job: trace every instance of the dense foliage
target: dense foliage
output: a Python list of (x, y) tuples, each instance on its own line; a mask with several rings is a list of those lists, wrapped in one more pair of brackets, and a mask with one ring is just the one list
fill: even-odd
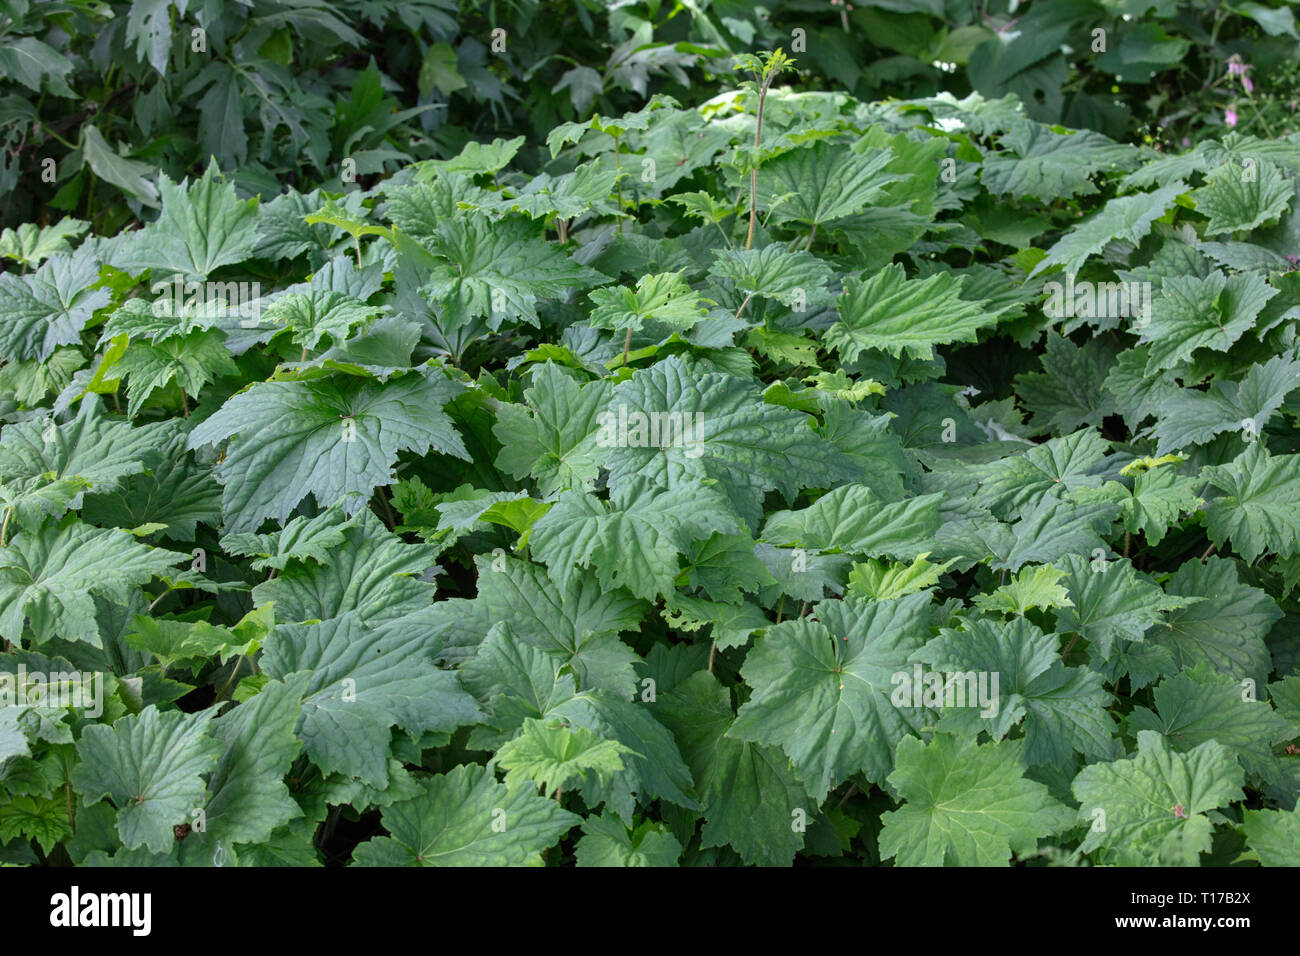
[[(1300, 139), (1227, 132), (1166, 152), (1036, 120), (1013, 92), (865, 101), (798, 73), (800, 57), (743, 55), (707, 99), (653, 94), (626, 108), (553, 123), (546, 129), (392, 157), (394, 131), (417, 127), (379, 73), (405, 61), (375, 55), (376, 66), (337, 67), (336, 110), (303, 113), (375, 160), (351, 183), (262, 131), (260, 166), (229, 155), (193, 169), (183, 136), (155, 138), (153, 163), (105, 152), (130, 200), (0, 235), (0, 686), (0, 862), (92, 865), (719, 865), (1294, 864), (1300, 861), (1300, 277)], [(381, 24), (397, 17), (421, 43), (469, 29), (449, 5), (355, 5)], [(343, 6), (285, 8), (281, 25), (230, 24), (262, 58), (276, 31), (340, 23)], [(33, 4), (22, 16), (89, 17), (104, 8)], [(138, 39), (130, 18), (104, 45)], [(246, 195), (264, 172), (275, 188)]]
[(783, 47), (799, 57), (800, 75), (785, 78), (799, 90), (839, 89), (864, 101), (976, 92), (989, 99), (1016, 94), (1032, 119), (1175, 148), (1234, 127), (1269, 138), (1296, 130), (1297, 30), (1291, 7), (1276, 1), (1231, 3), (1165, 0), (993, 0), (768, 0), (701, 0), (679, 4), (647, 0), (337, 0), (202, 0), (0, 0), (0, 226), (13, 226), (63, 211), (95, 222), (96, 232), (111, 234), (135, 217), (152, 218), (158, 210), (157, 170), (178, 181), (216, 157), (243, 197), (366, 184), (410, 161), (454, 154), (468, 141), (527, 135), (518, 163), (534, 175), (546, 160), (538, 147), (557, 123), (636, 109), (655, 92), (698, 104), (729, 89), (731, 54)]

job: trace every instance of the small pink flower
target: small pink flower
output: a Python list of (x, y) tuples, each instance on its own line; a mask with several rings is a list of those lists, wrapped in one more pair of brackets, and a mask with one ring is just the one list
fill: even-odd
[(1233, 107), (1230, 106), (1225, 109), (1224, 119), (1227, 126), (1232, 127), (1236, 127), (1238, 120), (1238, 115)]
[(1239, 54), (1234, 54), (1229, 59), (1227, 63), (1229, 77), (1235, 76), (1240, 78), (1244, 90), (1249, 94), (1253, 94), (1253, 83), (1248, 74), (1253, 67), (1249, 64), (1243, 62)]
[(1181, 146), (1186, 149), (1191, 147), (1191, 140), (1187, 137), (1183, 137), (1181, 141)]

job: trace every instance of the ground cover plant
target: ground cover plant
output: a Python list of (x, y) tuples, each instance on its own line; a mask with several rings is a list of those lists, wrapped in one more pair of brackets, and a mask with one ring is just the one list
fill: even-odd
[(467, 142), (527, 136), (516, 168), (536, 175), (544, 159), (537, 147), (560, 122), (634, 111), (657, 92), (697, 105), (729, 89), (732, 55), (782, 46), (799, 58), (799, 72), (782, 78), (797, 90), (840, 90), (864, 101), (976, 92), (989, 99), (1017, 95), (1030, 118), (1173, 149), (1235, 129), (1270, 138), (1296, 131), (1296, 24), (1286, 3), (1056, 0), (1042, 4), (1008, 0), (767, 0), (697, 0), (684, 4), (626, 0), (416, 0), (292, 0), (245, 0), (230, 4), (176, 0), (5, 0), (0, 10), (0, 228), (74, 215), (105, 235), (158, 213), (158, 171), (177, 181), (204, 168), (214, 154), (242, 197), (277, 195), (286, 185), (305, 191), (366, 185), (414, 160), (452, 156)]
[[(0, 235), (0, 861), (71, 866), (810, 865), (1293, 865), (1300, 861), (1300, 277), (1300, 136), (1228, 131), (1164, 151), (1038, 120), (1014, 92), (865, 100), (803, 76), (790, 48), (737, 56), (706, 99), (649, 94), (634, 108), (555, 122), (540, 139), (502, 135), (399, 160), (349, 183), (319, 175), (256, 196), (220, 157), (144, 180), (157, 199), (98, 218), (25, 223)], [(380, 138), (407, 120), (376, 78), (365, 127)]]

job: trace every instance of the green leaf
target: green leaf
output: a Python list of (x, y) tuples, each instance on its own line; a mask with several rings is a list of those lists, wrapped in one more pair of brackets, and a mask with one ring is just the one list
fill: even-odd
[(533, 367), (531, 387), (523, 391), (525, 405), (503, 404), (498, 410), (493, 432), (503, 446), (496, 459), (497, 465), (517, 479), (534, 477), (543, 496), (563, 490), (593, 483), (598, 469), (598, 454), (588, 438), (597, 430), (599, 415), (608, 401), (610, 392), (608, 382), (596, 382), (582, 385), (551, 362)]
[(370, 319), (384, 311), (383, 307), (367, 305), (355, 297), (338, 292), (313, 289), (307, 292), (290, 293), (276, 300), (264, 313), (263, 321), (283, 324), (290, 329), (293, 342), (305, 349), (312, 350), (318, 348), (323, 338), (337, 345), (346, 340), (357, 326), (366, 324)]
[(1109, 450), (1109, 443), (1093, 429), (1084, 429), (1070, 435), (1054, 438), (1042, 444), (1029, 447), (1024, 453), (1006, 457), (984, 466), (976, 466), (972, 472), (979, 482), (978, 503), (1001, 516), (1023, 515), (1029, 510), (1077, 489), (1099, 487), (1103, 481), (1099, 473)]
[(596, 444), (606, 452), (602, 464), (610, 471), (610, 487), (616, 491), (641, 476), (657, 487), (673, 489), (706, 483), (723, 492), (742, 517), (757, 526), (764, 492), (778, 489), (789, 501), (801, 487), (828, 487), (849, 475), (848, 459), (814, 430), (811, 416), (764, 402), (758, 388), (747, 379), (695, 369), (675, 355), (635, 374), (614, 389)]
[(181, 295), (175, 295), (175, 285), (159, 283), (154, 286), (155, 291), (168, 290), (151, 302), (138, 298), (129, 299), (115, 310), (103, 327), (98, 345), (109, 345), (121, 335), (136, 343), (146, 342), (159, 343), (215, 328), (238, 315), (236, 295), (221, 298), (203, 299), (201, 291), (204, 287), (197, 283), (190, 283), (191, 295), (187, 299), (184, 294), (185, 286), (181, 286)]
[(1045, 202), (1098, 192), (1090, 178), (1100, 171), (1113, 170), (1118, 164), (1127, 167), (1135, 152), (1131, 146), (1119, 144), (1091, 130), (1059, 132), (1051, 127), (1036, 123), (1020, 122), (1001, 138), (1001, 144), (1013, 152), (999, 152), (986, 157), (981, 166), (981, 181), (991, 193), (1035, 198)]
[(488, 632), (475, 646), (473, 653), (461, 666), (458, 672), (465, 687), (482, 702), (487, 713), (486, 727), (475, 731), (489, 749), (495, 749), (517, 733), (525, 719), (543, 717), (561, 703), (571, 700), (577, 694), (574, 675), (564, 668), (562, 654), (520, 640), (507, 622), (493, 624)]
[(1153, 302), (1151, 319), (1142, 330), (1141, 343), (1151, 343), (1147, 368), (1149, 375), (1160, 369), (1173, 368), (1189, 358), (1198, 347), (1224, 352), (1245, 333), (1254, 327), (1257, 317), (1276, 292), (1260, 275), (1235, 275), (1228, 277), (1217, 271), (1202, 279), (1192, 276), (1172, 276), (1162, 282), (1160, 295)]
[[(0, 370), (0, 389), (7, 391), (22, 406), (29, 408), (43, 404), (50, 393), (60, 394), (72, 384), (74, 374), (87, 364), (87, 359), (79, 347), (57, 347), (45, 363), (38, 359), (32, 359), (10, 363)], [(87, 390), (100, 383), (93, 379)], [(111, 364), (112, 358), (106, 357), (105, 362)], [(122, 341), (123, 351), (126, 343)]]
[(352, 521), (346, 518), (340, 506), (336, 505), (311, 518), (303, 516), (295, 517), (279, 531), (268, 534), (232, 534), (221, 538), (221, 545), (229, 554), (258, 557), (249, 564), (255, 570), (273, 569), (283, 571), (291, 560), (303, 561), (312, 560), (321, 565), (329, 564), (333, 557), (332, 552), (345, 543)]
[(805, 251), (790, 251), (775, 243), (762, 249), (737, 250), (733, 249), (714, 249), (716, 259), (709, 271), (711, 275), (732, 280), (738, 292), (768, 298), (801, 312), (811, 306), (830, 304), (833, 298), (829, 290), (834, 274), (825, 262)]
[(441, 410), (462, 388), (440, 374), (415, 372), (382, 384), (353, 378), (259, 383), (227, 400), (220, 410), (195, 427), (188, 438), (190, 449), (231, 439), (224, 460), (213, 472), (224, 487), (223, 506), (228, 532), (254, 532), (267, 516), (283, 522), (309, 493), (324, 507), (343, 499), (348, 510), (355, 511), (380, 486), (391, 484), (398, 451), (439, 452), (468, 460), (469, 456), (449, 417)]
[(1185, 670), (1160, 682), (1152, 691), (1156, 711), (1137, 706), (1126, 720), (1130, 732), (1153, 731), (1164, 736), (1175, 751), (1186, 752), (1207, 741), (1216, 741), (1233, 753), (1249, 773), (1267, 777), (1279, 774), (1278, 760), (1272, 753), (1272, 744), (1288, 737), (1288, 724), (1268, 702), (1254, 699), (1254, 688), (1233, 677), (1214, 673), (1203, 663), (1192, 670)]
[(1069, 339), (1049, 329), (1046, 338), (1046, 353), (1040, 358), (1044, 371), (1021, 374), (1014, 380), (1021, 403), (1031, 412), (1030, 427), (1034, 432), (1070, 433), (1083, 426), (1099, 426), (1104, 418), (1116, 410), (1113, 398), (1097, 386), (1115, 365), (1116, 348), (1104, 338), (1093, 338), (1079, 348)]
[(237, 198), (234, 185), (228, 182), (218, 183), (218, 170), (214, 161), (200, 179), (176, 184), (164, 173), (160, 174), (159, 184), (162, 198), (162, 210), (158, 220), (132, 235), (122, 246), (113, 264), (137, 272), (149, 268), (155, 276), (177, 273), (190, 277), (205, 278), (221, 266), (240, 262), (251, 255), (256, 244), (256, 199), (242, 201)]
[(664, 324), (675, 330), (687, 330), (702, 318), (706, 311), (697, 292), (693, 292), (678, 272), (643, 276), (637, 282), (635, 290), (624, 287), (610, 287), (593, 290), (588, 296), (595, 305), (588, 320), (594, 327), (619, 331), (627, 330), (640, 331), (648, 321)]
[(287, 679), (298, 671), (311, 672), (296, 731), (306, 753), (324, 773), (340, 772), (381, 788), (387, 785), (391, 727), (405, 729), (415, 739), (427, 731), (449, 731), (476, 721), (481, 715), (473, 699), (462, 689), (455, 673), (439, 670), (432, 661), (436, 634), (426, 625), (396, 621), (366, 630), (356, 612), (317, 624), (278, 625), (266, 642), (261, 663), (268, 677)]
[(128, 380), (128, 416), (134, 417), (153, 394), (175, 382), (186, 395), (198, 397), (205, 385), (220, 376), (237, 374), (238, 370), (230, 355), (221, 332), (208, 330), (185, 337), (173, 337), (157, 345), (140, 342), (133, 343), (116, 366), (116, 371)]
[(576, 864), (580, 867), (667, 867), (676, 865), (682, 851), (682, 846), (663, 824), (647, 821), (630, 830), (615, 815), (607, 814), (589, 816), (583, 823), (584, 836), (579, 840), (575, 852)]
[(0, 328), (0, 356), (9, 362), (36, 358), (46, 362), (58, 346), (79, 345), (81, 333), (96, 311), (110, 303), (109, 290), (95, 287), (99, 280), (99, 263), (89, 245), (84, 245), (74, 253), (53, 255), (34, 273), (21, 277), (11, 272), (0, 274), (0, 309), (6, 317)]
[(1155, 220), (1165, 215), (1179, 196), (1188, 191), (1187, 185), (1180, 180), (1151, 192), (1118, 197), (1109, 200), (1103, 208), (1068, 232), (1048, 250), (1048, 255), (1038, 263), (1030, 273), (1031, 277), (1056, 265), (1063, 265), (1065, 273), (1077, 273), (1089, 257), (1099, 252), (1111, 241), (1119, 239), (1136, 244), (1149, 233)]
[(1198, 597), (1202, 600), (1171, 612), (1164, 628), (1154, 628), (1146, 640), (1169, 649), (1179, 669), (1191, 668), (1204, 661), (1216, 672), (1238, 679), (1250, 676), (1259, 686), (1265, 682), (1271, 669), (1270, 653), (1263, 639), (1283, 613), (1267, 592), (1240, 583), (1236, 563), (1213, 555), (1203, 563), (1195, 559), (1187, 561), (1165, 584), (1169, 597)]
[(990, 566), (995, 570), (1017, 570), (1027, 563), (1060, 563), (1070, 554), (1091, 553), (1097, 550), (1107, 551), (1103, 535), (1107, 535), (1121, 508), (1119, 504), (1103, 500), (1079, 503), (1068, 499), (1056, 501), (1046, 497), (1035, 509), (1007, 528), (999, 528), (1007, 533), (1005, 538), (997, 542), (996, 560)]
[(416, 182), (426, 181), (418, 172), (426, 168), (439, 173), (468, 175), (473, 176), (483, 174), (493, 175), (509, 164), (524, 143), (525, 137), (520, 136), (507, 140), (496, 138), (490, 144), (468, 141), (456, 156), (447, 160), (429, 160), (417, 166)]
[(1300, 548), (1300, 455), (1270, 455), (1261, 441), (1256, 441), (1228, 465), (1206, 467), (1200, 476), (1225, 494), (1212, 500), (1206, 510), (1206, 528), (1212, 542), (1221, 547), (1230, 539), (1234, 550), (1249, 562), (1254, 562), (1265, 549), (1284, 557), (1295, 555)]
[(803, 830), (795, 825), (801, 810), (805, 818), (814, 816), (816, 803), (791, 771), (788, 759), (776, 747), (739, 740), (727, 734), (735, 721), (728, 690), (711, 673), (697, 672), (659, 699), (655, 711), (673, 732), (692, 773), (704, 808), (703, 847), (732, 846), (747, 864), (789, 866), (804, 843)]
[(148, 61), (160, 75), (167, 73), (173, 39), (173, 31), (171, 13), (174, 5), (179, 16), (183, 16), (187, 5), (186, 0), (142, 0), (132, 4), (126, 19), (125, 34), (127, 43), (134, 45), (137, 58), (140, 62)]
[(1300, 858), (1300, 808), (1289, 811), (1245, 809), (1242, 828), (1246, 836), (1248, 846), (1263, 866), (1293, 867)]
[(446, 96), (468, 86), (467, 81), (459, 74), (456, 51), (447, 43), (430, 44), (426, 51), (419, 71), (418, 88), (422, 98), (427, 98), (435, 88)]
[[(274, 260), (295, 257), (307, 252), (323, 256), (345, 234), (343, 229), (323, 223), (309, 224), (305, 220), (326, 203), (319, 189), (304, 194), (290, 188), (267, 203), (259, 205), (257, 212), (257, 225), (259, 242), (254, 255)], [(348, 194), (344, 202), (344, 214), (362, 215), (361, 202), (363, 198), (361, 190)]]
[(215, 78), (198, 102), (199, 118), (198, 128), (199, 140), (205, 154), (215, 158), (228, 168), (238, 168), (248, 160), (248, 138), (245, 128), (245, 101), (240, 82), (240, 74), (233, 68), (224, 68), (215, 73)]
[(1264, 363), (1251, 366), (1239, 382), (1223, 377), (1214, 378), (1207, 390), (1177, 389), (1162, 393), (1158, 399), (1158, 419), (1151, 436), (1156, 439), (1158, 453), (1163, 454), (1208, 442), (1223, 432), (1239, 430), (1248, 435), (1260, 435), (1275, 411), (1281, 407), (1288, 394), (1300, 386), (1300, 363), (1283, 356), (1277, 356)]
[(163, 445), (148, 474), (135, 474), (126, 478), (119, 491), (86, 495), (82, 510), (83, 519), (94, 524), (131, 528), (152, 523), (165, 525), (164, 536), (176, 541), (193, 541), (199, 522), (215, 527), (221, 521), (221, 489), (206, 468), (196, 462), (185, 448), (186, 434), (178, 433)]
[(586, 773), (582, 785), (584, 803), (593, 808), (603, 802), (629, 824), (638, 799), (647, 800), (657, 797), (688, 809), (699, 809), (691, 793), (691, 778), (671, 735), (651, 714), (650, 708), (600, 689), (576, 690), (572, 674), (560, 672), (565, 663), (563, 655), (519, 641), (505, 623), (494, 626), (472, 659), (461, 666), (466, 685), (481, 699), (490, 715), (486, 726), (471, 734), (470, 745), (492, 748), (511, 738), (527, 718), (555, 720), (590, 730), (599, 737), (620, 743), (627, 749), (624, 755), (625, 771), (615, 774), (607, 787), (597, 775)]
[(167, 668), (179, 666), (188, 660), (191, 672), (195, 672), (211, 659), (219, 658), (223, 663), (238, 655), (250, 654), (258, 647), (273, 623), (270, 605), (253, 611), (234, 629), (214, 626), (206, 621), (183, 621), (137, 615), (125, 636), (126, 644), (155, 655)]
[(429, 777), (423, 783), (421, 796), (384, 808), (381, 822), (391, 836), (374, 838), (359, 845), (353, 855), (353, 864), (361, 866), (541, 866), (543, 852), (582, 819), (560, 808), (557, 802), (537, 795), (527, 788), (511, 789), (497, 782), (491, 772), (477, 765), (463, 764), (446, 773)]
[(270, 839), (273, 831), (303, 814), (283, 781), (301, 746), (293, 734), (309, 679), (307, 674), (296, 674), (285, 682), (271, 681), (255, 696), (211, 723), (211, 735), (226, 746), (209, 781), (204, 833), (210, 840), (237, 843), (262, 843)]
[(595, 774), (600, 781), (608, 783), (609, 777), (625, 769), (622, 755), (629, 750), (614, 740), (605, 740), (583, 727), (571, 728), (556, 722), (548, 722), (530, 718), (524, 720), (520, 735), (501, 746), (496, 755), (497, 764), (507, 771), (505, 781), (511, 788), (526, 782), (534, 787), (540, 784), (542, 795), (550, 794), (558, 788), (562, 790), (583, 779), (587, 773)]
[[(74, 65), (70, 59), (52, 47), (33, 36), (17, 36), (10, 34), (0, 52), (0, 65), (7, 77), (17, 81), (36, 93), (44, 94), (47, 88), (56, 95), (70, 97), (75, 95), (67, 83), (67, 75), (73, 71)], [(20, 24), (27, 8), (16, 8), (10, 20), (18, 19)]]
[(477, 645), (499, 621), (507, 624), (520, 641), (562, 656), (583, 688), (599, 688), (626, 699), (633, 696), (637, 655), (619, 639), (620, 632), (637, 629), (643, 615), (643, 606), (625, 592), (602, 588), (593, 573), (575, 575), (565, 584), (560, 584), (539, 565), (510, 558), (477, 557), (477, 598), (467, 607), (447, 609)]
[(99, 399), (81, 403), (75, 418), (60, 424), (51, 419), (34, 418), (22, 423), (7, 425), (0, 433), (0, 479), (6, 486), (22, 488), (28, 495), (40, 488), (75, 482), (75, 492), (67, 500), (66, 508), (81, 508), (83, 491), (113, 493), (122, 489), (124, 479), (163, 464), (163, 449), (176, 450), (168, 442), (178, 431), (173, 423), (158, 423), (135, 427), (105, 414)]
[(761, 166), (758, 178), (758, 208), (767, 210), (777, 222), (797, 221), (811, 225), (818, 225), (853, 214), (882, 198), (888, 185), (904, 178), (884, 171), (894, 158), (892, 150), (878, 148), (866, 149), (856, 152), (841, 145), (817, 142), (810, 147), (792, 150), (766, 162)]
[(937, 273), (925, 279), (907, 279), (902, 265), (894, 262), (865, 280), (848, 280), (838, 306), (839, 318), (825, 333), (825, 345), (838, 351), (845, 361), (854, 361), (866, 349), (880, 349), (894, 356), (908, 355), (921, 359), (932, 359), (935, 345), (975, 341), (978, 330), (996, 322), (1000, 310), (989, 309), (983, 301), (969, 301), (962, 298), (964, 277), (955, 278), (949, 273)]
[(457, 303), (468, 316), (488, 319), (489, 328), (496, 329), (505, 321), (538, 324), (537, 300), (561, 297), (571, 289), (584, 287), (603, 278), (600, 274), (579, 264), (554, 245), (537, 239), (534, 228), (514, 217), (493, 224), (480, 217), (443, 220), (436, 226), (431, 244), (439, 259), (424, 280), (431, 295), (443, 303)]
[(1204, 502), (1198, 495), (1201, 485), (1195, 479), (1179, 474), (1172, 468), (1154, 468), (1138, 475), (1135, 479), (1132, 499), (1125, 503), (1125, 529), (1132, 533), (1143, 533), (1150, 544), (1157, 545), (1184, 514), (1196, 511)]
[(126, 532), (116, 529), (101, 529), (86, 525), (70, 515), (60, 523), (46, 518), (38, 527), (15, 536), (0, 552), (0, 632), (18, 639), (24, 632), (24, 620), (38, 643), (58, 638), (101, 646), (100, 630), (95, 618), (95, 595), (126, 606), (138, 588), (155, 576), (167, 574), (174, 565), (190, 556), (143, 545)]
[(1165, 621), (1165, 613), (1194, 602), (1167, 595), (1148, 577), (1135, 570), (1129, 559), (1096, 562), (1080, 555), (1065, 555), (1059, 563), (1066, 573), (1065, 584), (1073, 605), (1059, 610), (1056, 619), (1058, 629), (1064, 633), (1078, 634), (1097, 646), (1103, 658), (1109, 658), (1117, 640), (1140, 641), (1149, 629)]
[(73, 834), (66, 805), (62, 800), (5, 794), (0, 800), (0, 839), (7, 842), (17, 840), (35, 840), (47, 856), (57, 845)]
[(755, 541), (747, 534), (726, 534), (716, 533), (707, 540), (694, 543), (687, 554), (687, 583), (692, 587), (700, 587), (712, 600), (738, 605), (744, 601), (743, 592), (756, 593), (776, 582), (757, 555)]
[(52, 255), (71, 252), (69, 241), (83, 235), (90, 226), (88, 222), (70, 217), (65, 217), (53, 225), (41, 226), (31, 223), (20, 224), (17, 230), (6, 228), (0, 232), (0, 257), (13, 259), (26, 265), (36, 266)]
[(1102, 847), (1104, 858), (1122, 866), (1172, 865), (1197, 866), (1200, 854), (1211, 850), (1213, 824), (1206, 814), (1242, 797), (1243, 771), (1227, 747), (1207, 740), (1185, 754), (1174, 752), (1167, 741), (1154, 731), (1144, 730), (1138, 733), (1138, 752), (1131, 758), (1083, 767), (1071, 787), (1081, 804), (1077, 820), (1090, 828), (1080, 849), (1087, 853)]
[(896, 706), (891, 699), (895, 674), (905, 671), (909, 657), (927, 639), (929, 594), (921, 593), (886, 602), (860, 603), (853, 599), (823, 602), (813, 608), (814, 619), (789, 620), (769, 628), (750, 652), (740, 673), (754, 692), (727, 734), (736, 739), (781, 747), (791, 759), (796, 773), (819, 805), (830, 790), (857, 771), (880, 784), (893, 768), (893, 747), (928, 724), (928, 712), (920, 706)]
[[(1022, 617), (1004, 623), (984, 618), (963, 622), (961, 630), (946, 628), (911, 658), (935, 669), (929, 674), (903, 674), (914, 685), (910, 695), (900, 686), (900, 699), (915, 698), (917, 682), (944, 675), (942, 702), (944, 708), (939, 730), (955, 730), (973, 739), (984, 729), (995, 739), (1002, 739), (1014, 725), (1022, 724), (1025, 738), (1024, 764), (1071, 767), (1075, 751), (1094, 759), (1113, 756), (1114, 723), (1105, 708), (1112, 702), (1101, 675), (1085, 668), (1064, 667), (1059, 657), (1059, 636), (1045, 633)], [(940, 688), (921, 687), (922, 701), (929, 707)]]
[(972, 603), (986, 613), (1000, 613), (1023, 616), (1030, 608), (1047, 609), (1071, 607), (1072, 603), (1065, 588), (1060, 583), (1066, 572), (1048, 565), (1023, 567), (1011, 581), (988, 594), (976, 594)]
[(855, 563), (848, 579), (848, 592), (856, 597), (872, 600), (890, 600), (933, 587), (939, 583), (940, 576), (953, 564), (955, 559), (938, 564), (928, 563), (929, 552), (921, 552), (910, 565), (880, 562), (872, 558), (864, 563)]
[(1253, 229), (1263, 223), (1275, 220), (1287, 209), (1294, 192), (1293, 184), (1285, 179), (1277, 166), (1266, 160), (1253, 160), (1239, 167), (1233, 163), (1226, 163), (1207, 174), (1205, 186), (1193, 191), (1191, 197), (1197, 211), (1210, 219), (1203, 234), (1211, 236)]
[(542, 173), (534, 177), (510, 197), (481, 205), (485, 208), (504, 211), (511, 210), (524, 213), (535, 219), (552, 216), (569, 220), (592, 213), (616, 214), (616, 205), (609, 200), (617, 182), (628, 174), (609, 163), (602, 159), (581, 165), (571, 172), (558, 176)]
[(610, 809), (629, 823), (632, 817), (634, 798), (647, 802), (656, 798), (690, 810), (699, 810), (699, 805), (693, 796), (690, 772), (681, 757), (672, 735), (653, 715), (652, 708), (617, 698), (603, 691), (582, 691), (570, 699), (561, 702), (544, 714), (591, 730), (599, 736), (618, 742), (626, 748), (625, 758), (626, 770), (615, 777), (610, 786), (604, 787), (595, 775), (588, 773), (582, 786), (584, 801), (593, 806), (605, 801)]
[[(686, 632), (695, 632), (707, 625), (711, 625), (709, 635), (719, 650), (744, 646), (755, 631), (764, 629), (771, 624), (766, 614), (753, 603), (723, 603), (705, 600), (678, 593), (670, 597), (664, 612), (664, 618), (671, 628)], [(763, 576), (770, 577), (760, 561)], [(754, 586), (752, 580), (746, 586)]]
[(552, 576), (563, 587), (575, 580), (575, 568), (592, 568), (606, 590), (625, 586), (633, 595), (647, 599), (671, 593), (680, 568), (680, 556), (694, 541), (716, 532), (739, 532), (742, 526), (720, 493), (702, 485), (683, 485), (674, 490), (659, 491), (642, 478), (619, 485), (608, 504), (584, 492), (563, 491), (554, 506), (533, 527), (531, 543), (535, 555), (547, 564)]
[(96, 723), (85, 728), (76, 748), (81, 762), (72, 772), (72, 784), (89, 807), (108, 797), (116, 809), (116, 829), (127, 850), (145, 846), (152, 852), (161, 853), (171, 848), (175, 840), (173, 826), (192, 823), (192, 811), (205, 805), (206, 789), (201, 775), (213, 770), (222, 752), (221, 742), (206, 734), (215, 709), (189, 714), (177, 711), (161, 712), (151, 705), (139, 714), (120, 718), (111, 726)]
[(941, 521), (939, 511), (943, 495), (937, 494), (920, 496), (899, 502), (884, 503), (867, 487), (860, 485), (844, 485), (824, 495), (807, 508), (796, 511), (779, 511), (770, 515), (762, 530), (762, 539), (777, 545), (802, 547), (819, 550), (838, 550), (846, 553), (909, 559), (919, 554), (938, 529)]
[(151, 180), (157, 168), (145, 162), (128, 159), (110, 145), (95, 126), (87, 124), (83, 129), (82, 148), (87, 163), (96, 177), (120, 189), (146, 207), (155, 208), (159, 207), (159, 187), (166, 178), (166, 173), (160, 173), (160, 181), (158, 186)]
[(882, 859), (892, 858), (900, 866), (1007, 866), (1013, 854), (1032, 855), (1038, 839), (1066, 830), (1074, 818), (1070, 809), (1053, 798), (1043, 784), (1024, 778), (1020, 741), (1004, 741), (978, 745), (973, 741), (940, 733), (927, 745), (916, 738), (904, 738), (898, 746), (897, 767), (888, 779), (907, 800), (900, 809), (883, 814), (879, 841)]

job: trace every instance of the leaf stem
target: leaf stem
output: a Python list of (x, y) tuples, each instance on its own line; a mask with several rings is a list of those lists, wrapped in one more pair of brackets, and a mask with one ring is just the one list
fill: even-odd
[(755, 153), (753, 159), (754, 164), (751, 173), (750, 196), (750, 212), (747, 237), (745, 249), (748, 250), (752, 248), (756, 222), (757, 181), (761, 132), (763, 123), (765, 100), (771, 80), (771, 73), (762, 77), (760, 85), (754, 144)]
[(242, 664), (245, 655), (240, 654), (230, 675), (227, 680), (218, 693), (215, 699), (218, 703), (222, 700), (226, 691), (230, 687)]
[(738, 320), (753, 297), (754, 293), (749, 293), (736, 311), (734, 318)]
[(391, 532), (396, 526), (395, 517), (382, 487), (376, 490), (376, 496), (382, 506), (388, 527)]

